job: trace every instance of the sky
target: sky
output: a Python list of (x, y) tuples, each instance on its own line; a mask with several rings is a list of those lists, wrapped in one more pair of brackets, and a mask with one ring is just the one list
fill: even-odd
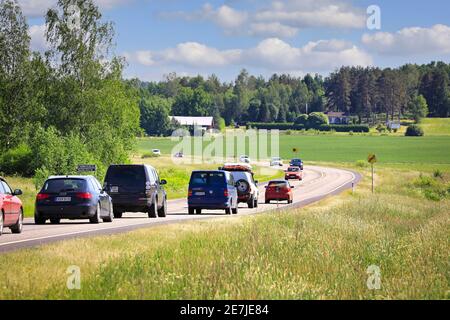
[[(406, 63), (426, 63), (439, 60), (450, 62), (450, 1), (446, 0), (359, 0), (230, 0), (226, 1), (204, 0), (93, 0), (99, 5), (105, 21), (111, 21), (115, 24), (116, 38), (115, 54), (125, 57), (128, 65), (124, 77), (152, 81), (162, 80), (168, 73), (175, 72), (181, 76), (211, 75), (215, 74), (225, 81), (233, 81), (242, 68), (253, 74), (269, 77), (274, 73), (288, 73), (295, 76), (302, 76), (309, 73), (326, 75), (342, 66), (365, 66), (396, 67)], [(18, 0), (29, 22), (33, 50), (43, 51), (47, 47), (44, 38), (45, 26), (44, 15), (47, 8), (54, 6), (57, 0)]]

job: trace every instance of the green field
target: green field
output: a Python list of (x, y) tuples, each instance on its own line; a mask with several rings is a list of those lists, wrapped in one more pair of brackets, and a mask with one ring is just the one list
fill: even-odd
[[(407, 163), (424, 164), (428, 163), (445, 164), (450, 163), (450, 136), (428, 136), (417, 138), (394, 136), (367, 136), (357, 135), (353, 136), (335, 135), (317, 135), (313, 136), (293, 135), (280, 135), (280, 155), (285, 159), (289, 159), (295, 156), (292, 152), (293, 147), (300, 149), (300, 157), (306, 161), (347, 162), (353, 163), (358, 160), (362, 160), (366, 159), (369, 153), (375, 153), (378, 157), (380, 163)], [(154, 148), (161, 149), (163, 153), (170, 154), (172, 149), (177, 143), (167, 138), (143, 138), (138, 140), (138, 149), (142, 152), (148, 151)]]
[[(71, 240), (6, 254), (0, 259), (0, 269), (16, 270), (5, 274), (0, 279), (0, 299), (249, 299), (449, 299), (450, 200), (444, 198), (439, 201), (428, 200), (428, 193), (449, 187), (449, 174), (437, 179), (417, 166), (406, 172), (380, 166), (377, 171), (376, 195), (370, 195), (369, 170), (361, 169), (365, 177), (353, 195), (349, 192), (303, 209), (244, 217), (236, 217), (163, 226), (116, 235)], [(81, 290), (70, 291), (66, 287), (68, 266), (79, 265), (81, 272)], [(369, 266), (379, 266), (381, 279), (380, 290), (370, 290), (367, 286)]]
[(426, 135), (450, 135), (450, 118), (426, 118), (428, 119), (423, 119), (419, 125), (423, 128)]

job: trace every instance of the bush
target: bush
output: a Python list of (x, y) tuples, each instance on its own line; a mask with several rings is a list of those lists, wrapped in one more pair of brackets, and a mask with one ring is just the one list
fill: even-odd
[(419, 137), (424, 136), (424, 132), (423, 130), (420, 126), (416, 125), (412, 125), (408, 126), (408, 127), (405, 135), (411, 137)]
[(384, 125), (380, 124), (376, 127), (376, 130), (380, 133), (384, 133), (389, 130), (388, 129), (385, 125)]
[(301, 125), (297, 125), (293, 123), (257, 123), (249, 122), (251, 123), (247, 123), (247, 129), (253, 128), (252, 129), (274, 130), (284, 130), (282, 131), (291, 130), (301, 130), (305, 129), (305, 127)]
[(315, 112), (310, 114), (307, 120), (308, 126), (310, 128), (318, 129), (320, 126), (324, 125), (328, 125), (329, 123), (328, 117), (323, 113), (319, 112)]
[(295, 124), (300, 125), (302, 125), (306, 127), (308, 124), (308, 122), (309, 116), (305, 114), (304, 114), (302, 115), (301, 115), (296, 119)]
[(323, 131), (334, 131), (344, 133), (348, 132), (359, 133), (369, 133), (370, 129), (367, 125), (321, 125), (318, 129), (318, 130)]
[(7, 175), (21, 175), (26, 177), (30, 177), (34, 174), (35, 168), (31, 164), (33, 156), (31, 149), (25, 144), (20, 144), (20, 145), (1, 154), (0, 161), (0, 171)]
[(141, 158), (144, 159), (153, 158), (157, 158), (160, 156), (156, 154), (155, 154), (152, 152), (147, 152), (143, 153)]
[(364, 168), (368, 167), (368, 163), (364, 160), (357, 160), (355, 164), (357, 167)]

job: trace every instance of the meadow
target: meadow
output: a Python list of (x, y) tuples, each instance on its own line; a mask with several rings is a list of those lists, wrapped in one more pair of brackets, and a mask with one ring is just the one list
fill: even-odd
[[(435, 188), (449, 188), (450, 177), (447, 173), (436, 178), (432, 172), (415, 165), (408, 172), (381, 166), (377, 167), (376, 195), (370, 194), (369, 169), (352, 167), (365, 176), (353, 195), (349, 190), (340, 196), (326, 199), (314, 205), (296, 210), (275, 212), (247, 217), (222, 218), (211, 221), (191, 222), (140, 230), (125, 234), (71, 240), (6, 254), (0, 259), (0, 269), (14, 269), (15, 273), (6, 273), (0, 280), (0, 299), (253, 299), (449, 299), (450, 200), (446, 197), (439, 200), (430, 200), (427, 196), (428, 191)], [(70, 291), (66, 288), (67, 268), (75, 264), (81, 268), (81, 290)], [(370, 275), (370, 265), (380, 269), (380, 290), (372, 290), (367, 285)], [(342, 166), (339, 164), (322, 164), (330, 166)]]

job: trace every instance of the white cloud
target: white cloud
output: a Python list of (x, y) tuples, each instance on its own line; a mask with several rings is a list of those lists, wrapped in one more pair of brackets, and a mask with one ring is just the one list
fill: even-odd
[(370, 49), (381, 54), (392, 55), (410, 55), (433, 54), (446, 54), (450, 53), (450, 27), (445, 25), (438, 24), (430, 28), (413, 27), (409, 28), (405, 28), (395, 33), (381, 32), (373, 34), (364, 34), (361, 41)]
[(316, 42), (311, 42), (302, 47), (295, 47), (278, 38), (270, 38), (262, 41), (255, 47), (247, 49), (220, 50), (195, 42), (182, 43), (173, 48), (160, 51), (141, 51), (125, 54), (130, 61), (146, 66), (173, 66), (175, 70), (177, 67), (200, 68), (223, 67), (243, 67), (250, 66), (277, 72), (282, 72), (329, 71), (344, 65), (356, 65), (367, 66), (372, 64), (372, 58), (367, 53), (350, 43), (338, 40), (324, 40)]
[(42, 52), (48, 49), (48, 44), (45, 37), (46, 27), (45, 25), (35, 25), (30, 27), (28, 32), (31, 39), (31, 49), (34, 51), (38, 51)]
[(257, 36), (265, 36), (285, 38), (293, 37), (298, 34), (299, 29), (284, 25), (278, 22), (273, 22), (269, 23), (251, 23), (250, 28), (249, 34)]

